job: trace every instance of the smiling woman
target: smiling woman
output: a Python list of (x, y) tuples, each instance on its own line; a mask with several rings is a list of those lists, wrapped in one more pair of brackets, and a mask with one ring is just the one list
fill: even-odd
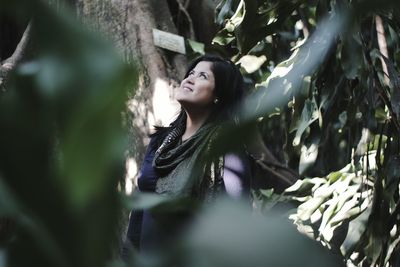
[[(249, 166), (245, 155), (241, 149), (217, 154), (212, 152), (216, 144), (217, 137), (224, 123), (233, 120), (234, 116), (233, 110), (243, 98), (243, 78), (236, 65), (229, 61), (217, 56), (206, 55), (195, 60), (190, 66), (176, 94), (176, 98), (181, 106), (181, 110), (177, 118), (167, 127), (156, 127), (156, 131), (152, 136), (141, 169), (141, 173), (138, 179), (138, 189), (143, 192), (154, 192), (158, 194), (176, 197), (183, 197), (203, 203), (213, 203), (219, 196), (226, 195), (233, 199), (249, 198)], [(179, 214), (179, 220), (175, 220), (173, 224), (165, 225), (165, 219), (155, 215), (152, 211), (144, 210), (133, 210), (131, 214), (126, 243), (124, 247), (123, 256), (127, 256), (129, 247), (133, 247), (143, 253), (154, 253), (171, 243), (173, 239), (183, 226), (193, 217)], [(174, 215), (168, 214), (163, 217), (173, 217)]]
[(214, 89), (215, 87), (215, 78), (212, 69), (212, 62), (200, 61), (189, 73), (185, 79), (182, 82), (176, 95), (177, 100), (185, 111), (187, 117), (186, 126), (186, 130), (181, 140), (185, 140), (195, 133), (209, 116), (213, 109), (213, 105), (218, 104), (218, 99), (215, 95)]
[(210, 62), (202, 61), (197, 64), (194, 69), (192, 69), (187, 77), (183, 80), (179, 89), (176, 95), (176, 100), (183, 105), (189, 106), (191, 104), (198, 107), (200, 106), (204, 111), (209, 111), (212, 104), (214, 98), (217, 99), (214, 95), (215, 80), (212, 70), (211, 71), (212, 63)]

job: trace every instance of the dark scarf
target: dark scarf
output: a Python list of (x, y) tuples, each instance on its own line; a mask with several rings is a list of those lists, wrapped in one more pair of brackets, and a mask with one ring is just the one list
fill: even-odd
[(153, 162), (153, 166), (160, 175), (156, 185), (156, 193), (165, 194), (172, 196), (189, 196), (203, 199), (207, 201), (212, 199), (223, 189), (223, 157), (212, 157), (210, 154), (210, 149), (217, 136), (218, 132), (219, 126), (214, 123), (209, 122), (204, 124), (193, 136), (181, 143), (181, 137), (185, 130), (184, 124), (174, 127), (166, 137), (156, 152)]

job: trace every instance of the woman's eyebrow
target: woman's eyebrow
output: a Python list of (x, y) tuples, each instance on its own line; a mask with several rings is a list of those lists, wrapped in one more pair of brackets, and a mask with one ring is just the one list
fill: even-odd
[(201, 71), (200, 74), (206, 74), (204, 75), (209, 76), (209, 73), (204, 71)]

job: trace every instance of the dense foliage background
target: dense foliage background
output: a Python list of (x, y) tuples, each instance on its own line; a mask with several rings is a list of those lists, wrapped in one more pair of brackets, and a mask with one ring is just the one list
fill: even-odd
[[(217, 44), (231, 48), (231, 55), (246, 71), (249, 83), (256, 85), (256, 91), (265, 91), (266, 98), (274, 95), (274, 88), (279, 87), (284, 91), (289, 101), (259, 118), (259, 126), (266, 142), (274, 152), (305, 177), (310, 177), (299, 182), (287, 191), (284, 196), (301, 204), (291, 217), (302, 231), (342, 254), (349, 265), (394, 266), (399, 264), (399, 225), (400, 221), (399, 174), (399, 100), (399, 76), (398, 72), (399, 56), (399, 5), (394, 1), (343, 1), (221, 1), (216, 21), (223, 27), (214, 40)], [(315, 48), (325, 45), (330, 46), (318, 63), (305, 71), (313, 62), (312, 58), (319, 50)], [(339, 29), (327, 28), (325, 23), (336, 23), (340, 23)], [(267, 201), (275, 200), (270, 191), (264, 191)]]
[[(256, 214), (240, 203), (223, 201), (214, 207), (198, 211), (201, 216), (180, 240), (162, 254), (149, 257), (133, 254), (128, 266), (166, 266), (177, 264), (188, 266), (319, 266), (339, 266), (343, 261), (349, 266), (400, 266), (399, 130), (400, 100), (398, 67), (400, 58), (399, 42), (400, 14), (398, 1), (303, 0), (279, 1), (226, 0), (217, 2), (214, 27), (219, 30), (211, 43), (200, 44), (188, 40), (189, 58), (207, 51), (217, 51), (239, 63), (252, 93), (239, 111), (243, 123), (235, 129), (238, 137), (245, 137), (256, 123), (267, 146), (280, 160), (301, 174), (302, 179), (279, 196), (270, 190), (254, 191)], [(1, 0), (2, 21), (12, 21), (22, 28), (31, 20), (28, 51), (8, 75), (7, 62), (1, 57), (0, 104), (0, 266), (125, 266), (118, 258), (124, 207), (153, 208), (156, 213), (195, 207), (190, 203), (147, 195), (136, 195), (128, 199), (119, 190), (124, 176), (126, 151), (131, 138), (126, 132), (129, 118), (125, 103), (141, 83), (141, 72), (134, 60), (122, 60), (108, 44), (84, 28), (66, 8), (68, 1), (11, 1)], [(175, 22), (186, 37), (197, 38), (182, 22), (184, 9), (173, 1), (168, 1)], [(284, 213), (273, 213), (269, 208), (283, 202), (290, 203), (294, 209)], [(300, 231), (323, 244), (327, 249), (296, 231), (286, 217), (291, 218)], [(109, 1), (100, 1), (102, 5), (111, 5)]]

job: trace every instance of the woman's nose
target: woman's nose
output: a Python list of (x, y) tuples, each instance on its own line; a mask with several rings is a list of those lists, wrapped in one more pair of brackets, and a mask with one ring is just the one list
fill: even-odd
[(193, 76), (189, 76), (185, 79), (186, 81), (187, 82), (188, 82), (192, 84), (193, 84), (194, 80), (194, 77)]

